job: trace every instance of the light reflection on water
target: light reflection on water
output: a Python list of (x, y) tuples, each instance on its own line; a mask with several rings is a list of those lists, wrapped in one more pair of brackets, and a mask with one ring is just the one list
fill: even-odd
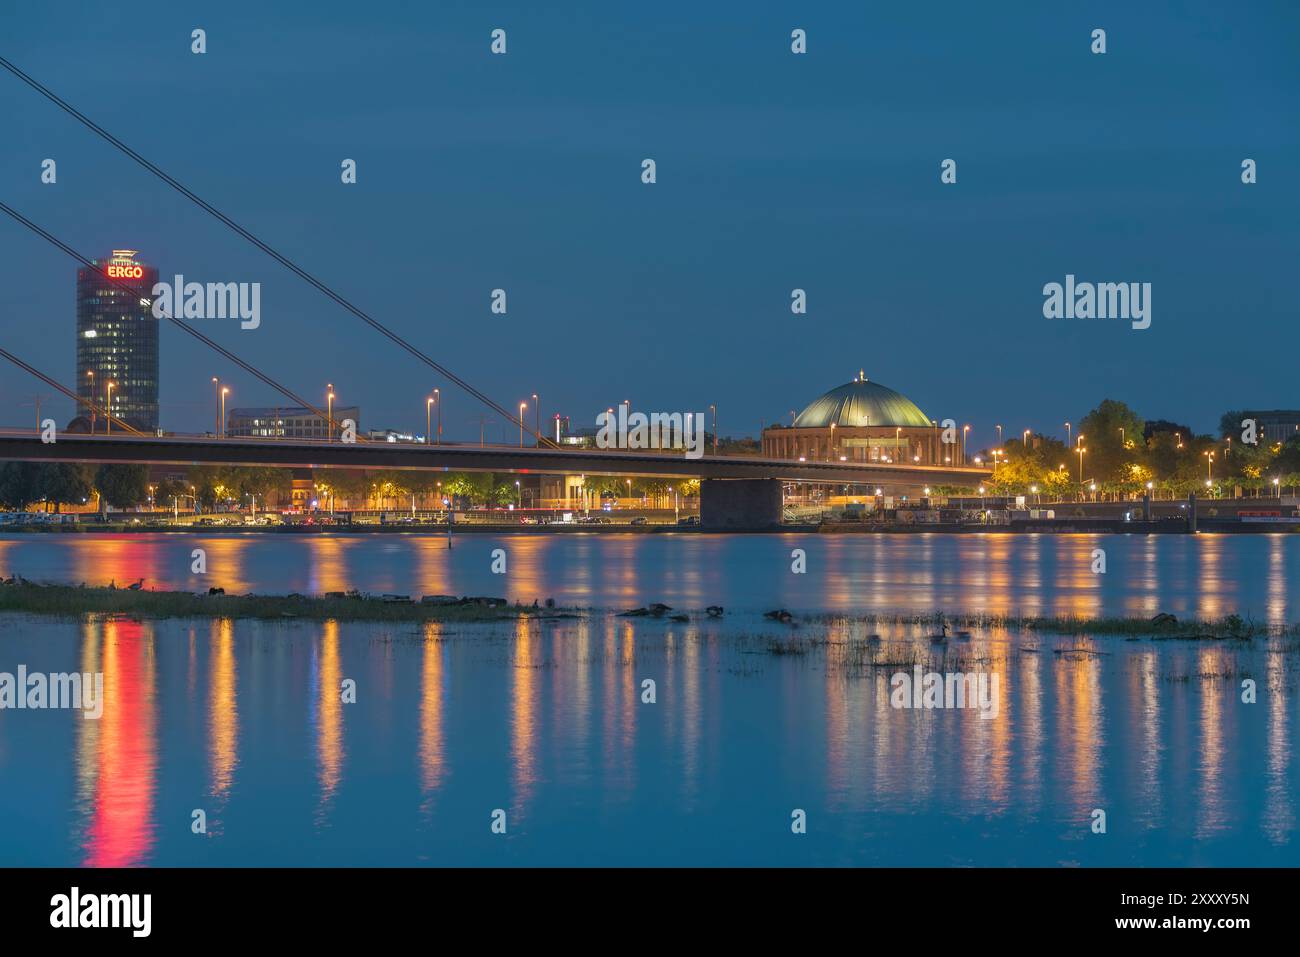
[[(1300, 535), (1051, 535), (971, 534), (845, 535), (554, 534), (463, 534), (449, 548), (437, 535), (143, 534), (29, 534), (0, 537), (0, 571), (39, 581), (122, 585), (143, 577), (148, 588), (198, 590), (217, 584), (228, 592), (309, 593), (349, 590), (411, 594), (495, 594), (528, 603), (551, 596), (562, 604), (616, 609), (653, 601), (697, 609), (713, 603), (750, 611), (782, 606), (807, 612), (870, 610), (985, 612), (995, 614), (1148, 616), (1164, 610), (1182, 616), (1216, 617), (1236, 612), (1276, 622), (1292, 619), (1289, 594), (1300, 589)], [(808, 552), (808, 575), (790, 574), (790, 551), (797, 546)], [(492, 575), (488, 556), (495, 547), (507, 550), (508, 575)], [(191, 549), (206, 550), (208, 574), (191, 574)], [(1106, 551), (1107, 573), (1092, 573), (1093, 551)]]
[[(103, 670), (109, 698), (99, 722), (65, 712), (6, 712), (0, 720), (0, 776), (25, 786), (0, 788), (0, 857), (11, 863), (118, 865), (406, 863), (503, 864), (1296, 864), (1296, 770), (1290, 751), (1296, 719), (1296, 642), (1275, 640), (1213, 645), (982, 632), (971, 641), (932, 647), (920, 625), (885, 628), (876, 644), (859, 621), (774, 629), (755, 617), (678, 623), (598, 617), (494, 626), (384, 626), (354, 623), (42, 621), (9, 617), (0, 628), (0, 671), (21, 660), (33, 669)], [(995, 671), (1001, 678), (999, 713), (897, 709), (890, 705), (890, 677), (916, 663), (938, 671)], [(508, 834), (495, 840), (488, 829), (493, 808), (507, 810)], [(789, 834), (789, 814), (796, 806), (808, 812), (809, 834)], [(1258, 705), (1240, 702), (1243, 675), (1259, 679)], [(191, 834), (189, 811), (205, 808), (209, 834)], [(793, 636), (803, 653), (775, 655), (770, 642)], [(1091, 812), (1106, 810), (1107, 834), (1090, 833)], [(357, 679), (357, 703), (342, 703), (343, 679)], [(656, 703), (641, 702), (645, 678), (656, 680)]]

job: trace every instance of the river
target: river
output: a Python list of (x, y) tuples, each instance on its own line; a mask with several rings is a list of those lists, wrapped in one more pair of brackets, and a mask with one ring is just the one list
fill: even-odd
[[(852, 616), (879, 611), (1110, 615), (1239, 615), (1280, 623), (1297, 619), (1290, 598), (1300, 584), (1300, 538), (1281, 536), (462, 535), (454, 540), (406, 535), (213, 535), (14, 535), (0, 539), (0, 573), (68, 583), (146, 580), (146, 587), (268, 592), (348, 590), (496, 595), (585, 607), (582, 618), (486, 625), (92, 619), (0, 615), (0, 672), (103, 672), (105, 711), (93, 721), (72, 710), (0, 710), (0, 863), (12, 865), (581, 865), (1297, 865), (1297, 639), (1204, 642), (1042, 635), (992, 627), (938, 646), (923, 625), (866, 625)], [(891, 681), (919, 665), (927, 672), (997, 675), (997, 710), (894, 707)], [(657, 600), (689, 613), (690, 621), (616, 618), (612, 611)], [(760, 612), (781, 605), (800, 615), (792, 626), (765, 620)], [(205, 550), (207, 575), (191, 575), (193, 548)], [(506, 574), (492, 574), (493, 549), (505, 550)], [(805, 551), (806, 574), (791, 572), (794, 549)], [(706, 604), (726, 605), (722, 620), (702, 615)], [(1093, 572), (1096, 549), (1105, 550), (1106, 573)]]

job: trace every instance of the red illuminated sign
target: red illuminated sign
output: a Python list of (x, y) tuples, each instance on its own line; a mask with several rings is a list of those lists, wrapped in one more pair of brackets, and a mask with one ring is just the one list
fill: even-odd
[(106, 275), (112, 279), (139, 279), (143, 278), (143, 267), (139, 265), (108, 265), (105, 270)]

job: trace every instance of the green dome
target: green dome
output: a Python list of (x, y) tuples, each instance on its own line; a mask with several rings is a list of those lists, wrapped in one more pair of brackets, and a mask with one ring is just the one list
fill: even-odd
[(861, 378), (833, 389), (810, 404), (798, 415), (793, 424), (794, 428), (828, 428), (832, 423), (839, 427), (930, 427), (932, 422), (921, 409), (905, 396), (887, 387)]

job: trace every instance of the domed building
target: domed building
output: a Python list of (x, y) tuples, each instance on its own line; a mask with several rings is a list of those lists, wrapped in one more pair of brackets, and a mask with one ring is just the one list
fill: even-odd
[(944, 461), (945, 451), (940, 441), (938, 422), (930, 418), (912, 401), (897, 391), (867, 379), (862, 372), (851, 381), (829, 391), (815, 400), (794, 416), (790, 425), (777, 425), (764, 429), (762, 439), (763, 453), (766, 457), (828, 462), (837, 461), (886, 464), (907, 463), (925, 465), (961, 464)]

